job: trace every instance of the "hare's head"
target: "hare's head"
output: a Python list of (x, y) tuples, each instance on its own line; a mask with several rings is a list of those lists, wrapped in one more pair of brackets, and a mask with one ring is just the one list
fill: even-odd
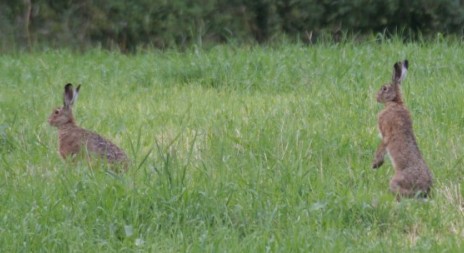
[(66, 124), (70, 123), (74, 123), (74, 120), (72, 112), (72, 106), (77, 98), (80, 87), (80, 85), (74, 90), (72, 84), (69, 83), (64, 86), (64, 94), (63, 107), (58, 108), (54, 109), (52, 113), (48, 119), (49, 124), (56, 127), (60, 127)]
[(408, 60), (403, 60), (405, 61), (395, 63), (393, 67), (392, 83), (383, 85), (377, 94), (377, 100), (379, 103), (394, 102), (402, 102), (400, 87), (402, 81), (406, 75), (408, 67)]

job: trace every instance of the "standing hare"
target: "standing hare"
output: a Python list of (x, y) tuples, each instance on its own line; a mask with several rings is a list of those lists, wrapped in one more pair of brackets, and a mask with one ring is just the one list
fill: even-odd
[(58, 128), (59, 140), (59, 152), (64, 159), (70, 155), (74, 156), (86, 150), (88, 155), (95, 155), (114, 166), (120, 166), (124, 171), (127, 170), (128, 164), (128, 159), (124, 151), (110, 141), (95, 133), (82, 128), (77, 125), (73, 116), (72, 107), (77, 98), (80, 87), (80, 85), (74, 90), (72, 84), (69, 83), (64, 86), (64, 103), (63, 107), (55, 109), (49, 117), (48, 121), (50, 125)]
[(383, 164), (385, 154), (388, 152), (395, 170), (395, 174), (390, 182), (390, 190), (396, 195), (399, 200), (402, 197), (427, 197), (432, 186), (432, 175), (423, 158), (417, 144), (413, 131), (412, 121), (409, 112), (403, 103), (400, 90), (400, 85), (406, 74), (408, 66), (408, 60), (401, 61), (394, 64), (393, 76), (390, 84), (383, 85), (377, 95), (377, 101), (385, 105), (384, 109), (378, 114), (378, 125), (382, 139), (377, 149), (372, 168), (377, 169)]

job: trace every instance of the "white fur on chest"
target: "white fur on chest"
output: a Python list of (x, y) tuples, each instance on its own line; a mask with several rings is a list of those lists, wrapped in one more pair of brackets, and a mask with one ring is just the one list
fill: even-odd
[(383, 139), (383, 136), (381, 131), (379, 127), (378, 128), (378, 134), (380, 139)]
[(388, 157), (389, 157), (392, 164), (393, 168), (396, 168), (396, 164), (395, 160), (391, 155), (389, 150), (387, 146), (387, 151)]

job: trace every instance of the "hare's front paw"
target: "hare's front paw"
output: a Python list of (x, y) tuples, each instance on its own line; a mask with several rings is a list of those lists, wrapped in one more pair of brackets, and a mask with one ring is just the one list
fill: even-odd
[(375, 169), (376, 169), (382, 166), (384, 162), (384, 160), (375, 160), (372, 164), (372, 168)]

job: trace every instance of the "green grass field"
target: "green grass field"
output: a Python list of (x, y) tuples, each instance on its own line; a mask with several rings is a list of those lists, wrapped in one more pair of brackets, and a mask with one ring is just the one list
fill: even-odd
[[(464, 140), (464, 48), (462, 43), (441, 40), (433, 43), (402, 43), (395, 41), (312, 45), (286, 45), (262, 47), (217, 46), (208, 50), (168, 51), (142, 51), (132, 56), (98, 50), (83, 53), (55, 50), (33, 53), (15, 53), (0, 55), (0, 252), (130, 252), (137, 251), (160, 252), (396, 252), (419, 251), (462, 252), (464, 247), (464, 200), (462, 196)], [(412, 114), (416, 136), (424, 157), (435, 176), (433, 195), (429, 201), (407, 200), (398, 203), (387, 189), (393, 170), (389, 159), (378, 171), (370, 168), (379, 139), (376, 118), (382, 106), (376, 103), (375, 94), (382, 84), (390, 81), (393, 62), (404, 58), (410, 59), (410, 70), (402, 86), (405, 101)], [(73, 163), (63, 161), (57, 151), (57, 130), (48, 125), (47, 119), (53, 108), (61, 105), (63, 85), (68, 82), (83, 85), (74, 111), (78, 124), (106, 136), (125, 150), (132, 160), (130, 171), (121, 176), (101, 168), (92, 168), (84, 161)]]

